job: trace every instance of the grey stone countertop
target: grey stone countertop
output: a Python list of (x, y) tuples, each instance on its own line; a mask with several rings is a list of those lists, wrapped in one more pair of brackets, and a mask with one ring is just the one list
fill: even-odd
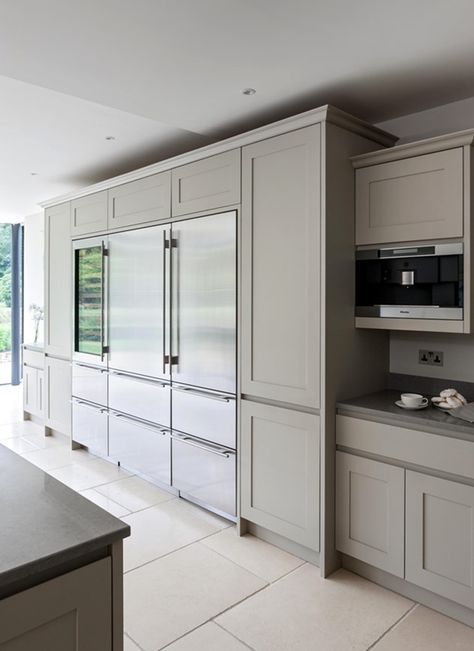
[(337, 410), (339, 414), (352, 415), (361, 418), (365, 417), (369, 419), (403, 427), (409, 427), (438, 434), (460, 438), (474, 441), (474, 424), (459, 419), (437, 409), (430, 405), (426, 408), (421, 410), (405, 410), (395, 405), (395, 401), (400, 399), (400, 391), (386, 390), (356, 398), (337, 402)]
[(0, 444), (0, 585), (2, 590), (19, 582), (34, 581), (36, 577), (76, 561), (130, 535), (130, 527), (124, 522), (113, 516), (7, 448)]

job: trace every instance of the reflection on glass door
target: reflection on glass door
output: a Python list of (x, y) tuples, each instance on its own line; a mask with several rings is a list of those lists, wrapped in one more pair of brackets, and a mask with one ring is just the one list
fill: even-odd
[(75, 250), (75, 277), (74, 310), (75, 327), (74, 348), (75, 353), (94, 356), (103, 359), (104, 345), (104, 283), (105, 279), (104, 272), (104, 247), (102, 242), (89, 245), (79, 246)]

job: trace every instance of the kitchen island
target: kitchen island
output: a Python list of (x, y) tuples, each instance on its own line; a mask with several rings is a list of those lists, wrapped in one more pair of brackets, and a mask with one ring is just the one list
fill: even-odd
[(123, 605), (122, 540), (130, 534), (129, 526), (111, 515), (5, 447), (0, 446), (0, 647), (4, 651), (42, 651), (123, 651)]

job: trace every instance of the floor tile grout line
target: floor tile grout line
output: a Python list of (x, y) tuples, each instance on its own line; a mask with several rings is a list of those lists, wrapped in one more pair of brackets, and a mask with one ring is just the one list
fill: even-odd
[[(132, 515), (132, 511), (131, 511), (124, 506), (112, 499), (95, 490), (95, 488), (88, 488), (77, 492), (87, 499), (90, 499), (82, 493), (92, 490), (102, 497), (108, 500), (117, 506), (127, 511), (127, 513), (120, 516), (120, 519), (128, 515)], [(94, 503), (110, 513), (110, 511), (104, 507), (99, 505), (92, 500), (88, 500)], [(113, 517), (119, 517), (118, 515)]]
[(215, 620), (210, 620), (217, 626), (228, 634), (230, 635), (239, 642), (252, 651), (256, 651), (255, 649), (246, 642), (240, 638), (232, 632), (227, 629)]
[(378, 643), (389, 633), (395, 629), (400, 624), (414, 612), (419, 605), (417, 602), (414, 602), (412, 606), (397, 620), (388, 628), (368, 647), (366, 651), (369, 651), (375, 648)]
[(131, 642), (137, 646), (140, 651), (145, 651), (145, 649), (143, 649), (133, 637), (124, 630), (124, 638), (125, 636), (130, 639)]

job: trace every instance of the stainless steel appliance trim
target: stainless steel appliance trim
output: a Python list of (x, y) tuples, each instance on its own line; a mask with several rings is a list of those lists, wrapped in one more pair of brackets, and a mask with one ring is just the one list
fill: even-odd
[(115, 418), (128, 420), (139, 426), (152, 431), (158, 433), (162, 434), (163, 436), (170, 433), (170, 429), (160, 425), (154, 425), (154, 424), (142, 419), (115, 411), (110, 411), (109, 415)]
[(108, 249), (106, 248), (105, 241), (102, 239), (101, 246), (101, 274), (102, 278), (101, 287), (101, 361), (104, 361), (105, 355), (108, 351), (108, 263)]
[(88, 408), (101, 413), (108, 413), (108, 409), (106, 407), (102, 407), (98, 405), (91, 403), (87, 401), (77, 399), (73, 399), (70, 401), (72, 405), (73, 404), (79, 405), (79, 406)]
[(170, 384), (164, 381), (155, 378), (143, 377), (138, 376), (134, 374), (120, 371), (110, 370), (109, 369), (108, 374), (115, 376), (122, 377), (138, 382), (149, 384), (153, 384), (158, 386), (162, 388), (170, 387)]
[(213, 393), (203, 390), (190, 388), (190, 387), (172, 385), (172, 390), (180, 391), (189, 394), (194, 395), (198, 397), (202, 397), (223, 402), (229, 402), (236, 399), (235, 397), (224, 394)]
[(166, 330), (167, 332), (166, 323), (166, 293), (167, 285), (166, 280), (167, 276), (166, 271), (166, 253), (168, 241), (166, 234), (166, 228), (163, 232), (162, 242), (163, 246), (163, 267), (162, 271), (163, 277), (162, 308), (162, 350), (163, 358), (162, 371), (164, 376), (166, 373), (166, 366), (169, 361), (169, 357), (166, 352)]
[(188, 435), (171, 432), (171, 438), (202, 450), (208, 452), (227, 458), (230, 458), (231, 455), (235, 455), (236, 451), (228, 448), (217, 446), (213, 444), (203, 442)]
[(457, 242), (453, 243), (446, 243), (429, 245), (425, 244), (413, 245), (405, 247), (383, 248), (378, 249), (360, 250), (356, 250), (356, 260), (362, 260), (387, 259), (406, 257), (429, 257), (445, 255), (462, 255), (464, 251), (464, 246), (462, 242)]
[(237, 522), (237, 517), (226, 512), (213, 506), (206, 502), (195, 497), (184, 491), (177, 489), (178, 494), (182, 498), (206, 509), (207, 510), (228, 520), (235, 523)]
[(409, 306), (381, 305), (379, 306), (356, 306), (356, 316), (361, 317), (400, 318), (450, 320), (463, 320), (463, 308), (459, 308), (432, 306)]

